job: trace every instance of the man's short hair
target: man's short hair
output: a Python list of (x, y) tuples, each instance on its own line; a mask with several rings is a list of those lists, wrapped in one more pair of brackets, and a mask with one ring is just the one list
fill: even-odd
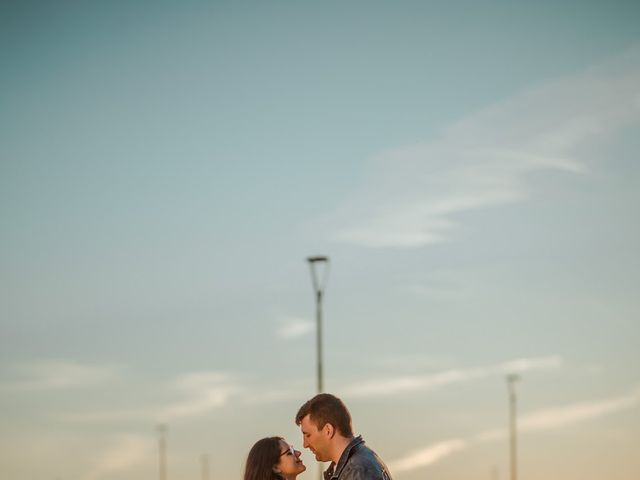
[(297, 425), (301, 424), (303, 418), (309, 415), (310, 419), (320, 431), (327, 423), (331, 424), (343, 437), (349, 438), (353, 436), (350, 413), (344, 403), (334, 395), (326, 393), (322, 393), (315, 396), (300, 407), (295, 419)]

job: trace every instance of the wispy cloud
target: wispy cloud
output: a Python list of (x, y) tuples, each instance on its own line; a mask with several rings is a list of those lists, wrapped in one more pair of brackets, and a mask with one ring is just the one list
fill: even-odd
[(119, 370), (116, 366), (84, 364), (66, 360), (48, 359), (40, 360), (17, 366), (12, 373), (13, 378), (2, 383), (2, 388), (6, 390), (19, 391), (32, 391), (97, 387), (115, 379)]
[(464, 369), (453, 369), (430, 375), (396, 376), (390, 378), (376, 379), (357, 383), (346, 387), (341, 390), (345, 396), (354, 397), (364, 397), (396, 395), (421, 390), (433, 389), (447, 385), (475, 380), (497, 375), (504, 375), (510, 373), (520, 373), (533, 370), (556, 369), (562, 366), (563, 360), (559, 355), (542, 357), (517, 359), (495, 365), (468, 368)]
[(408, 455), (389, 464), (389, 469), (395, 474), (413, 470), (433, 464), (454, 453), (463, 450), (468, 446), (467, 442), (461, 439), (451, 439), (442, 441), (424, 448), (420, 450), (412, 452)]
[(565, 406), (545, 409), (525, 415), (519, 422), (519, 428), (525, 431), (538, 431), (558, 428), (584, 421), (594, 419), (620, 411), (626, 410), (640, 406), (640, 389), (636, 389), (628, 394), (623, 396), (605, 399), (594, 402), (585, 402), (573, 404)]
[(267, 390), (261, 389), (254, 391), (245, 391), (239, 400), (245, 405), (261, 405), (291, 400), (304, 398), (305, 394), (308, 389), (304, 388), (300, 388), (299, 390), (287, 389), (283, 388), (281, 389), (275, 389)]
[(420, 353), (407, 353), (405, 354), (394, 354), (382, 356), (379, 358), (372, 359), (372, 363), (378, 367), (389, 368), (394, 368), (405, 367), (410, 364), (413, 368), (428, 369), (442, 369), (448, 367), (453, 363), (453, 359), (442, 355), (438, 356), (427, 355)]
[[(622, 411), (640, 407), (640, 388), (637, 388), (625, 395), (588, 402), (582, 402), (543, 409), (522, 415), (518, 423), (518, 431), (522, 433), (557, 430), (571, 425), (589, 421)], [(399, 459), (389, 462), (390, 469), (395, 473), (414, 470), (428, 466), (442, 460), (449, 455), (471, 447), (475, 444), (499, 440), (508, 436), (505, 428), (492, 428), (477, 434), (468, 439), (462, 438), (450, 439), (435, 443)]]
[(112, 444), (96, 461), (92, 469), (84, 476), (85, 480), (98, 480), (104, 478), (112, 478), (113, 475), (119, 474), (147, 461), (153, 447), (153, 444), (150, 438), (137, 435), (126, 434), (117, 436), (113, 439)]
[(551, 171), (582, 175), (590, 169), (584, 153), (587, 147), (607, 137), (612, 132), (640, 119), (640, 50), (633, 50), (579, 74), (548, 82), (465, 118), (447, 128), (435, 139), (424, 143), (388, 151), (375, 158), (376, 171), (362, 188), (334, 214), (324, 220), (334, 240), (369, 247), (418, 247), (448, 240), (457, 226), (460, 213), (522, 201), (531, 195), (529, 177), (536, 172)]
[(312, 321), (305, 319), (289, 317), (286, 317), (279, 320), (279, 325), (276, 334), (280, 339), (287, 340), (291, 340), (313, 333), (315, 330), (315, 325)]
[(171, 380), (161, 388), (156, 387), (158, 397), (172, 397), (172, 400), (161, 401), (154, 405), (136, 408), (114, 409), (68, 413), (58, 416), (63, 421), (78, 423), (108, 423), (131, 422), (160, 423), (187, 420), (204, 416), (231, 404), (254, 406), (303, 398), (308, 390), (308, 385), (303, 382), (296, 384), (289, 381), (287, 387), (277, 388), (261, 388), (228, 373), (214, 371), (187, 372)]
[(242, 391), (242, 387), (227, 374), (220, 372), (191, 372), (179, 376), (169, 383), (168, 393), (172, 396), (179, 396), (178, 400), (168, 401), (162, 404), (145, 408), (138, 408), (122, 410), (112, 410), (88, 412), (77, 412), (61, 416), (64, 420), (76, 422), (109, 422), (128, 421), (167, 422), (201, 416), (225, 405), (237, 394)]
[[(640, 389), (636, 389), (626, 395), (589, 402), (584, 402), (561, 406), (548, 408), (526, 414), (520, 417), (518, 424), (518, 431), (528, 432), (552, 430), (577, 423), (602, 417), (616, 412), (638, 407), (640, 403)], [(490, 441), (506, 437), (507, 433), (506, 429), (496, 428), (482, 432), (475, 437), (480, 441)]]
[(227, 403), (233, 394), (239, 390), (238, 386), (230, 381), (228, 376), (219, 372), (197, 372), (187, 374), (176, 379), (174, 385), (185, 394), (186, 399), (173, 403), (162, 408), (156, 413), (157, 417), (166, 421), (202, 415)]

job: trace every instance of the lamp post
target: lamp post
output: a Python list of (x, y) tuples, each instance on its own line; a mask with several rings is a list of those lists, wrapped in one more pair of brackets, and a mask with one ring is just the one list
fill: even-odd
[(167, 426), (163, 424), (158, 424), (157, 428), (159, 444), (159, 480), (167, 480), (166, 450), (166, 442)]
[(511, 480), (517, 480), (517, 450), (516, 427), (516, 398), (515, 383), (521, 379), (517, 374), (509, 374), (506, 378), (509, 395), (510, 411), (510, 456)]
[[(306, 258), (310, 266), (312, 285), (314, 290), (316, 302), (316, 328), (317, 358), (317, 389), (318, 393), (322, 393), (323, 389), (323, 376), (322, 353), (322, 300), (328, 277), (329, 263), (329, 258), (325, 256), (315, 256)], [(319, 267), (320, 263), (325, 265), (324, 271), (320, 278), (316, 267)]]
[(209, 458), (209, 454), (203, 454), (201, 457), (201, 466), (202, 480), (209, 480), (210, 478)]

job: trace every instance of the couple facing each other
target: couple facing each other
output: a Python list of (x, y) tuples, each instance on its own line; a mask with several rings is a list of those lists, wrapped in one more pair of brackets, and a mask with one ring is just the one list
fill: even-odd
[[(295, 418), (296, 424), (300, 426), (303, 437), (303, 446), (311, 451), (319, 462), (332, 461), (329, 467), (324, 473), (325, 480), (392, 480), (387, 468), (379, 457), (365, 445), (361, 436), (354, 436), (351, 424), (351, 416), (345, 405), (339, 398), (327, 393), (317, 395), (301, 406)], [(306, 468), (300, 457), (301, 452), (296, 450), (281, 437), (267, 437), (256, 442), (249, 452), (245, 467), (244, 480), (295, 480)]]

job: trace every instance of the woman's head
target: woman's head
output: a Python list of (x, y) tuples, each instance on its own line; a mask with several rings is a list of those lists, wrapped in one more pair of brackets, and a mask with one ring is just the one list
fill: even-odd
[(294, 479), (298, 474), (307, 469), (300, 459), (300, 452), (296, 450), (291, 446), (281, 437), (267, 437), (256, 442), (251, 449), (248, 455), (245, 468), (244, 480), (269, 480)]

